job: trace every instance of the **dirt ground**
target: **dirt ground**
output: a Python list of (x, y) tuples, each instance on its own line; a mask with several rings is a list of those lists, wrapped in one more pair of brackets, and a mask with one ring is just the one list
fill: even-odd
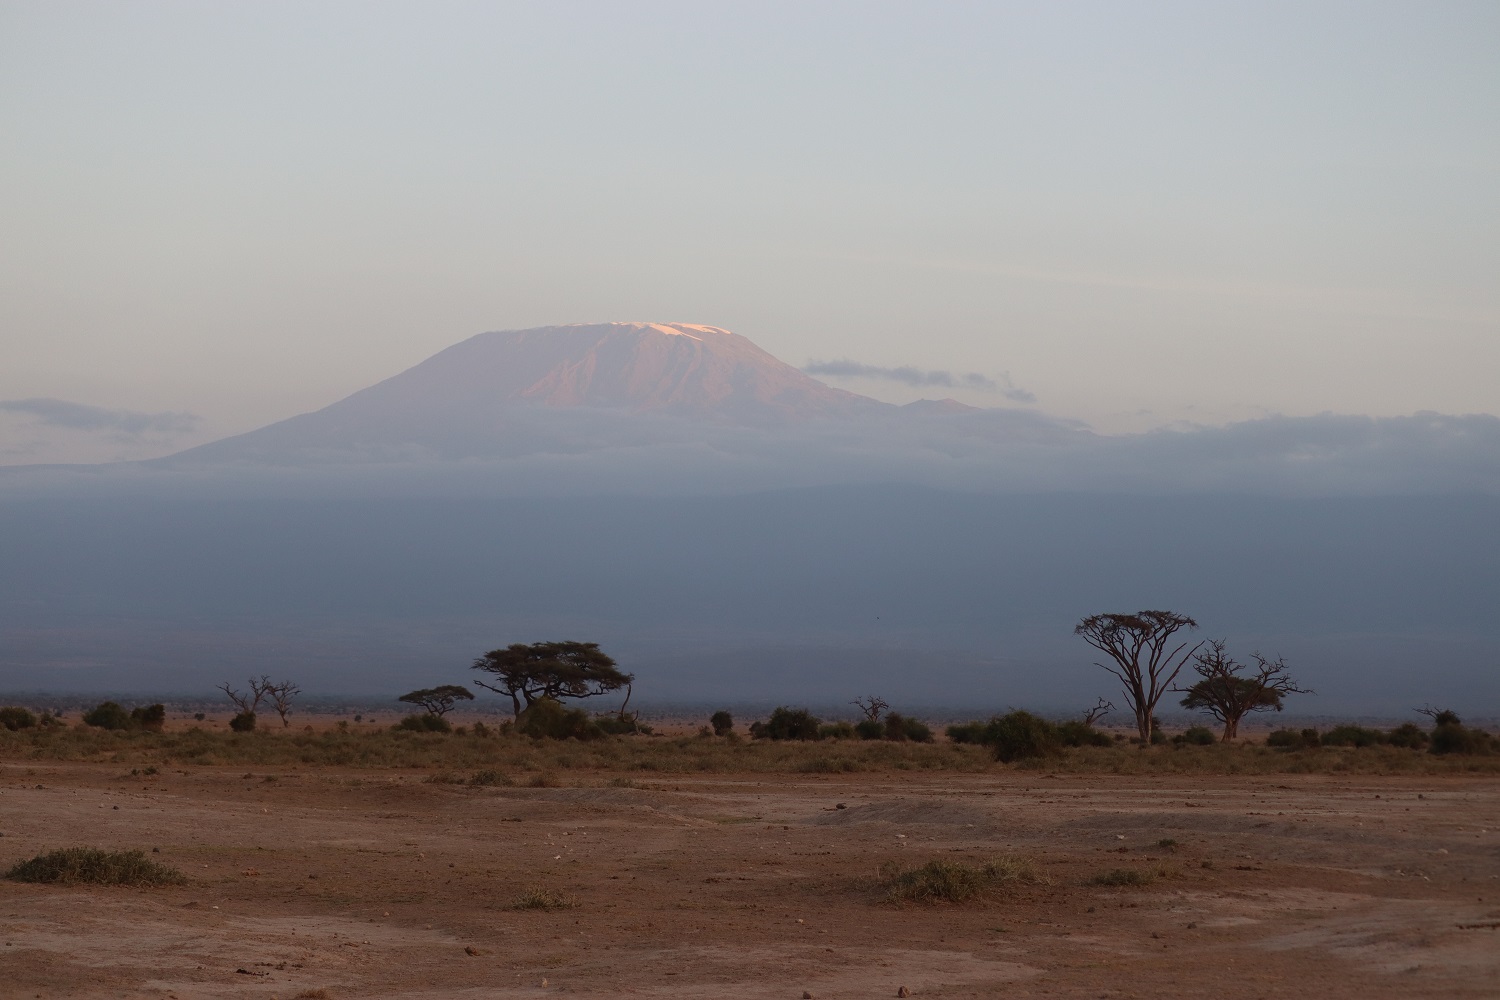
[[(0, 993), (7, 997), (491, 998), (545, 995), (788, 998), (942, 997), (1440, 997), (1500, 997), (1500, 783), (1492, 777), (1133, 777), (1025, 772), (670, 777), (561, 773), (561, 787), (473, 787), (424, 781), (424, 772), (184, 767), (136, 777), (120, 765), (0, 762), (0, 867), (57, 846), (143, 847), (190, 878), (174, 888), (67, 888), (0, 881)], [(1051, 880), (965, 905), (886, 903), (877, 877), (883, 863), (919, 864), (935, 858), (976, 861), (1007, 855), (1029, 856)], [(1116, 867), (1154, 872), (1150, 885), (1119, 889), (1090, 884), (1091, 876)], [(533, 887), (564, 897), (567, 909), (516, 909), (516, 899)]]

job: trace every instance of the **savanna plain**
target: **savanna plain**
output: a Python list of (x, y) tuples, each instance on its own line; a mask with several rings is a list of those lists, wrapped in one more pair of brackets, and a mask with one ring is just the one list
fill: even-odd
[(232, 734), (173, 720), (164, 733), (0, 733), (0, 869), (65, 847), (131, 852), (168, 870), (161, 884), (0, 881), (0, 993), (7, 997), (269, 998), (626, 996), (792, 998), (941, 997), (1493, 997), (1500, 993), (1500, 770), (1495, 757), (1441, 758), (1397, 747), (1129, 746), (1076, 748), (1044, 759), (1001, 764), (984, 747), (949, 743), (776, 743), (695, 735), (621, 736), (582, 743), (493, 734), (337, 730), (329, 720), (304, 729)]

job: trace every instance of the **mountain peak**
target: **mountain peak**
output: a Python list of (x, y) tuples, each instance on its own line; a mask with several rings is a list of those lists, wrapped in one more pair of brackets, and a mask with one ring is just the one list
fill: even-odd
[[(604, 424), (615, 437), (632, 416), (652, 414), (714, 424), (760, 425), (857, 416), (893, 409), (887, 404), (824, 384), (773, 357), (746, 338), (719, 327), (687, 323), (615, 322), (496, 331), (475, 335), (386, 380), (313, 413), (182, 453), (201, 460), (306, 461), (320, 456), (383, 460), (394, 456), (427, 455), (474, 457), (542, 448), (589, 446), (568, 430), (566, 446), (555, 437), (562, 422)], [(615, 416), (584, 417), (609, 412)]]

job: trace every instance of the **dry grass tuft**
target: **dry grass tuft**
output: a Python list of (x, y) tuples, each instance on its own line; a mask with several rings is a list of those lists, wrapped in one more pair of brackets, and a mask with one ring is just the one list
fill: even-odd
[(150, 860), (142, 850), (110, 852), (92, 848), (66, 848), (45, 853), (17, 864), (7, 871), (5, 877), (17, 881), (66, 885), (88, 884), (92, 885), (157, 886), (181, 884), (186, 880), (180, 872)]
[(517, 910), (540, 910), (549, 911), (576, 908), (579, 904), (574, 898), (553, 890), (537, 887), (530, 887), (513, 901), (510, 908)]
[(1115, 868), (1097, 873), (1088, 880), (1089, 884), (1101, 886), (1118, 887), (1144, 886), (1153, 882), (1157, 876), (1155, 872), (1137, 869), (1121, 868)]
[(938, 859), (912, 869), (889, 867), (882, 872), (888, 900), (895, 902), (960, 903), (980, 896), (991, 890), (1008, 885), (1045, 885), (1051, 882), (1038, 872), (1032, 860), (1018, 857), (1003, 857), (979, 866)]

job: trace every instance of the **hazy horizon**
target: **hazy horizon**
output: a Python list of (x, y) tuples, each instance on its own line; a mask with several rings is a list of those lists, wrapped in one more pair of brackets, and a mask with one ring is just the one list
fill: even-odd
[(941, 391), (975, 405), (1025, 405), (1107, 434), (1271, 416), (1500, 414), (1500, 305), (1493, 261), (1500, 258), (1500, 79), (1491, 69), (1500, 13), (1489, 3), (1395, 4), (948, 4), (935, 8), (841, 4), (320, 5), (0, 4), (0, 124), (11, 139), (0, 161), (0, 323), (8, 348), (0, 376), (0, 464), (148, 458), (316, 410), (479, 331), (604, 320), (686, 321), (728, 327), (835, 384), (897, 403)]

